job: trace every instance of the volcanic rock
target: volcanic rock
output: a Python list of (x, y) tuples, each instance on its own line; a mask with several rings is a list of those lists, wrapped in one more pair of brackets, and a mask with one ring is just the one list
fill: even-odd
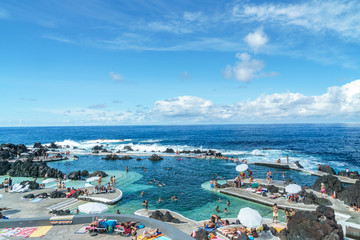
[(303, 166), (298, 162), (300, 161), (296, 161), (294, 162), (298, 168), (303, 168)]
[(282, 237), (280, 231), (280, 239), (300, 240), (301, 239), (317, 240), (326, 239), (337, 239), (341, 240), (345, 238), (343, 232), (341, 225), (337, 224), (335, 218), (334, 211), (332, 208), (321, 206), (319, 206), (315, 212), (311, 212), (299, 211), (292, 217), (288, 223), (287, 228), (286, 234), (286, 238)]
[(64, 174), (60, 171), (56, 169), (48, 167), (46, 163), (44, 162), (33, 162), (30, 160), (23, 162), (19, 160), (14, 163), (12, 163), (11, 168), (8, 172), (9, 176), (20, 177), (35, 177), (33, 178), (41, 177), (45, 177), (46, 173), (48, 178), (55, 178), (62, 177)]
[(22, 185), (24, 187), (27, 185), (29, 185), (29, 189), (33, 190), (35, 189), (39, 189), (39, 183), (38, 183), (34, 181), (24, 181), (19, 184)]
[(344, 189), (341, 193), (337, 194), (338, 198), (344, 201), (344, 203), (351, 206), (352, 205), (360, 206), (360, 180), (357, 180), (355, 184), (351, 186)]
[(334, 175), (336, 175), (336, 173), (333, 168), (328, 165), (320, 165), (319, 171)]
[(93, 147), (92, 150), (97, 151), (99, 151), (103, 149), (103, 146), (101, 145), (97, 145)]
[(155, 154), (154, 154), (147, 159), (154, 161), (159, 161), (164, 159), (162, 157)]
[(175, 153), (175, 152), (172, 148), (168, 148), (163, 152), (166, 153)]
[(317, 179), (312, 187), (312, 189), (313, 189), (320, 192), (321, 190), (321, 183), (324, 183), (326, 192), (329, 195), (333, 195), (334, 191), (338, 194), (341, 193), (344, 189), (343, 185), (337, 177), (330, 175), (324, 175), (326, 176), (322, 176)]
[(134, 151), (131, 146), (125, 146), (124, 145), (123, 150), (128, 151)]
[(81, 171), (73, 171), (75, 172), (70, 172), (67, 177), (68, 179), (75, 180), (81, 180)]
[(109, 175), (102, 171), (96, 171), (88, 175), (88, 177), (93, 177), (97, 176), (106, 177)]
[(57, 149), (62, 147), (58, 145), (53, 142), (51, 144), (50, 142), (49, 148), (53, 149)]
[(82, 178), (83, 177), (85, 177), (89, 176), (89, 172), (87, 170), (83, 170), (81, 173)]
[(111, 155), (108, 155), (103, 159), (108, 160), (116, 160), (120, 159), (118, 155), (114, 154), (109, 154)]

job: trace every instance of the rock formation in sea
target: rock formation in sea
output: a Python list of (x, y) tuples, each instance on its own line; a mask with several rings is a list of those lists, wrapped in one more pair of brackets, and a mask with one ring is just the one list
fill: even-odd
[(162, 157), (155, 154), (151, 155), (148, 159), (154, 161), (159, 161), (164, 159)]

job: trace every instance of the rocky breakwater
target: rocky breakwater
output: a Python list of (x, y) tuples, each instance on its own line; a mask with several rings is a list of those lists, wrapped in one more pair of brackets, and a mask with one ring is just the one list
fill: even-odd
[(121, 157), (115, 154), (110, 154), (108, 155), (104, 158), (102, 159), (109, 160), (128, 160), (133, 159), (131, 156), (127, 155)]
[(10, 143), (6, 144), (1, 144), (0, 147), (0, 160), (9, 160), (14, 159), (19, 156), (23, 153), (28, 153), (29, 151), (25, 145), (23, 144), (19, 144), (17, 145)]
[(323, 206), (319, 206), (316, 210), (312, 212), (306, 211), (298, 211), (290, 220), (287, 225), (287, 229), (283, 229), (277, 236), (282, 240), (300, 240), (304, 239), (313, 240), (340, 240), (344, 239), (344, 234), (341, 225), (336, 223), (334, 210), (332, 208)]
[(50, 168), (45, 162), (33, 162), (32, 160), (28, 160), (24, 162), (23, 162), (19, 160), (13, 163), (9, 163), (8, 161), (0, 161), (0, 175), (9, 175), (13, 177), (31, 177), (35, 178), (44, 177), (47, 173), (47, 177), (52, 178), (64, 177), (63, 176), (64, 174), (60, 171), (54, 168)]

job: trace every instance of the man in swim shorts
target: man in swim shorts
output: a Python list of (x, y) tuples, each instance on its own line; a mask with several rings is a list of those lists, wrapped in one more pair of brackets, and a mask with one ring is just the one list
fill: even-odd
[(273, 214), (273, 223), (275, 219), (277, 221), (274, 223), (277, 223), (278, 217), (278, 213), (279, 209), (276, 203), (275, 203), (272, 208)]

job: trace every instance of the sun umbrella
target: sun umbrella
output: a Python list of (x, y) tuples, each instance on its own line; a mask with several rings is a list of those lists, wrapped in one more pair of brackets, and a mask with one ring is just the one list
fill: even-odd
[(261, 216), (258, 211), (252, 209), (248, 207), (241, 209), (238, 215), (238, 218), (241, 224), (247, 227), (252, 228), (256, 228), (261, 226), (263, 218)]
[(87, 213), (87, 214), (94, 213), (102, 213), (108, 210), (108, 208), (105, 204), (92, 202), (90, 202), (79, 206), (78, 208), (80, 212)]
[(42, 183), (45, 183), (43, 184), (54, 182), (58, 180), (54, 178), (49, 178), (42, 181)]
[(300, 186), (296, 184), (289, 184), (289, 185), (285, 187), (285, 191), (290, 194), (295, 194), (301, 191), (302, 190), (301, 186)]
[(101, 177), (94, 176), (96, 177), (91, 177), (86, 180), (86, 182), (98, 181), (97, 180)]
[(92, 187), (94, 186), (89, 183), (85, 183), (85, 187)]
[(246, 164), (240, 164), (242, 165), (238, 165), (236, 168), (236, 171), (241, 172), (243, 172), (248, 169), (248, 165)]

